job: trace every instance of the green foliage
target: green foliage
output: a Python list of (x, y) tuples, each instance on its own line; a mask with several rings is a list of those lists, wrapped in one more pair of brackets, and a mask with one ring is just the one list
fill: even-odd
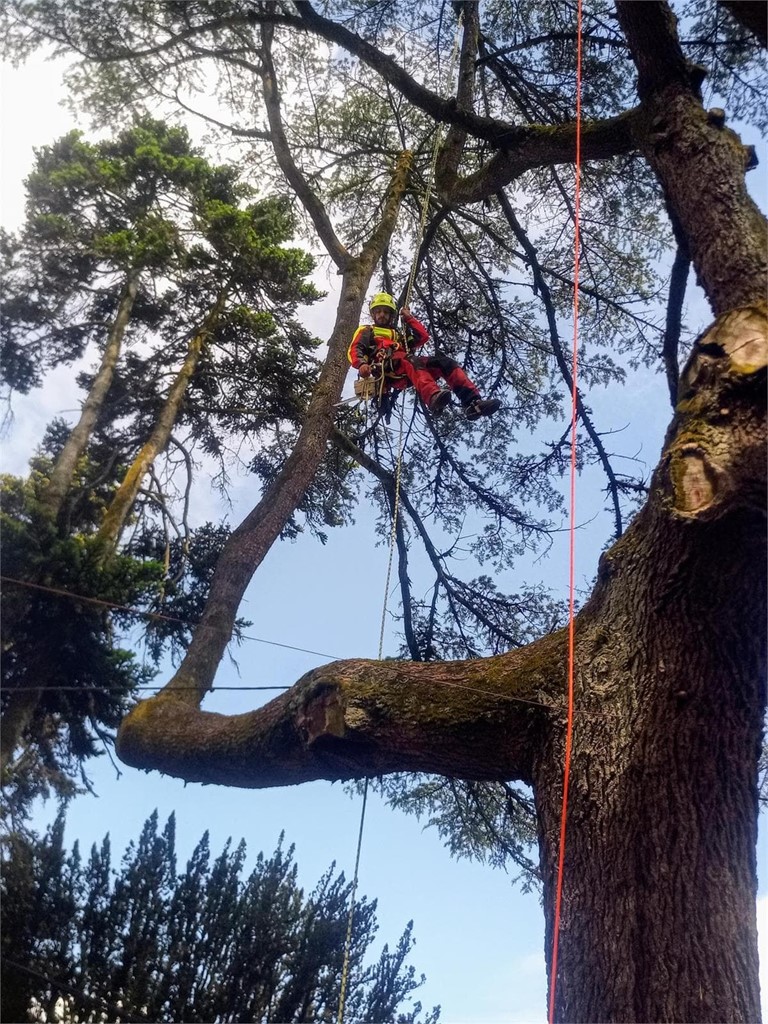
[[(149, 1021), (332, 1021), (336, 1015), (351, 885), (331, 867), (309, 894), (299, 887), (293, 847), (284, 848), (282, 836), (273, 855), (258, 854), (254, 868), (245, 876), (246, 844), (228, 842), (217, 858), (212, 856), (206, 831), (181, 872), (177, 868), (174, 816), (160, 832), (156, 812), (146, 822), (137, 843), (128, 845), (118, 872), (112, 869), (109, 836), (82, 861), (77, 844), (69, 854), (64, 849), (64, 818), (62, 813), (41, 840), (13, 836), (5, 849), (2, 885), (4, 920), (2, 940), (2, 1021), (21, 1021), (33, 996), (50, 1013), (59, 993), (55, 984), (49, 989), (16, 965), (40, 972), (85, 996), (69, 1000), (70, 1016), (121, 1001), (127, 1014)], [(436, 1024), (439, 1008), (421, 1018), (421, 1007), (411, 996), (424, 981), (406, 961), (414, 943), (410, 922), (392, 951), (386, 944), (376, 961), (369, 958), (376, 931), (376, 901), (356, 899), (346, 1009), (349, 1019)]]
[(535, 809), (531, 795), (520, 786), (504, 783), (487, 783), (452, 779), (440, 776), (410, 775), (391, 775), (376, 782), (375, 786), (392, 806), (414, 815), (428, 827), (434, 827), (453, 857), (473, 859), (497, 867), (518, 872), (517, 880), (524, 891), (540, 888), (540, 877), (536, 854), (537, 833)]
[(235, 199), (231, 181), (192, 150), (186, 130), (169, 127), (148, 117), (139, 120), (114, 139), (95, 144), (85, 141), (81, 132), (74, 131), (37, 151), (34, 169), (27, 180), (27, 219), (19, 238), (3, 241), (2, 353), (2, 381), (11, 389), (28, 391), (48, 368), (80, 358), (90, 342), (102, 345), (127, 275), (139, 275), (142, 303), (133, 315), (138, 336), (157, 319), (157, 298), (165, 289), (152, 280), (153, 275), (169, 278), (180, 272), (186, 248), (182, 228), (190, 221), (198, 192), (210, 193), (211, 177), (224, 185), (223, 198)]
[[(573, 168), (555, 163), (525, 171), (483, 202), (442, 207), (433, 195), (411, 305), (429, 329), (434, 347), (460, 360), (483, 390), (504, 400), (494, 420), (468, 427), (461, 416), (448, 411), (437, 426), (407, 406), (402, 515), (403, 549), (428, 561), (432, 579), (411, 583), (402, 565), (401, 602), (410, 615), (402, 650), (417, 659), (477, 657), (523, 643), (561, 623), (562, 606), (540, 587), (526, 585), (523, 559), (544, 552), (564, 515), (562, 478), (570, 461), (570, 357), (562, 340), (570, 335), (573, 293)], [(295, 163), (343, 246), (355, 255), (380, 216), (385, 187), (396, 156), (404, 147), (414, 151), (414, 172), (392, 241), (372, 287), (401, 293), (422, 238), (419, 218), (438, 127), (427, 104), (412, 100), (421, 84), (443, 97), (456, 94), (449, 59), (456, 29), (455, 9), (439, 0), (415, 4), (402, 0), (325, 0), (317, 9), (354, 36), (348, 51), (307, 31), (276, 30), (272, 54), (283, 99), (285, 138)], [(208, 284), (179, 282), (175, 305), (191, 315), (163, 326), (164, 348), (151, 359), (126, 359), (119, 384), (121, 406), (143, 426), (152, 420), (169, 364), (210, 303), (212, 268), (219, 259), (233, 290), (233, 304), (220, 319), (193, 379), (180, 421), (205, 452), (224, 460), (230, 438), (239, 430), (260, 442), (245, 460), (266, 487), (274, 480), (290, 451), (317, 376), (310, 337), (276, 301), (256, 305), (246, 290), (252, 278), (274, 282), (308, 273), (312, 263), (291, 249), (264, 267), (287, 234), (288, 201), (258, 214), (207, 192), (194, 211), (202, 237), (188, 252), (186, 268)], [(253, 73), (263, 56), (258, 19), (266, 8), (241, 0), (60, 5), (52, 0), (11, 0), (11, 46), (21, 55), (43, 41), (83, 60), (72, 75), (80, 103), (105, 125), (122, 116), (127, 95), (136, 106), (184, 94), (190, 106), (216, 88), (223, 141), (242, 144), (242, 163), (261, 188), (285, 195), (284, 168), (275, 159)], [(633, 386), (636, 371), (663, 372), (669, 252), (674, 242), (658, 183), (637, 151), (582, 167), (581, 222), (580, 390), (584, 399), (578, 468), (600, 467), (614, 532), (620, 533), (646, 488), (643, 470), (625, 469), (636, 450), (606, 452), (605, 439), (617, 423), (596, 421), (591, 396)], [(520, 128), (557, 131), (575, 119), (575, 5), (557, 0), (488, 0), (479, 6), (480, 27), (473, 102), (475, 113)], [(686, 57), (711, 67), (704, 99), (724, 97), (733, 115), (765, 125), (765, 56), (720, 3), (693, 0), (676, 5)], [(609, 0), (584, 4), (584, 129), (635, 106), (635, 69)], [(347, 455), (330, 450), (310, 488), (284, 526), (283, 538), (308, 529), (323, 542), (329, 529), (349, 522), (360, 499), (374, 506), (378, 538), (389, 535), (391, 493), (367, 480)], [(399, 804), (419, 808), (444, 832), (454, 851), (481, 857), (484, 842), (517, 858), (518, 849), (503, 827), (505, 793), (474, 790), (450, 792), (430, 779)], [(386, 473), (394, 474), (397, 446), (382, 428), (341, 412), (340, 426)], [(464, 179), (500, 161), (503, 146), (468, 134), (458, 172)], [(400, 93), (363, 58), (375, 46), (377, 60), (399, 65), (412, 87)], [(35, 368), (22, 351), (9, 350), (17, 378), (28, 381)], [(255, 226), (263, 214), (270, 224), (264, 241)], [(56, 220), (41, 226), (46, 233), (65, 229)], [(297, 302), (314, 297), (298, 286)]]
[[(154, 664), (158, 664), (163, 656), (169, 652), (174, 660), (182, 656), (192, 637), (194, 626), (202, 614), (217, 560), (230, 534), (229, 528), (222, 524), (205, 523), (186, 536), (169, 539), (157, 524), (147, 521), (131, 538), (125, 549), (125, 553), (135, 558), (164, 564), (163, 579), (147, 608), (157, 616), (147, 620), (143, 641), (145, 649)], [(237, 640), (244, 629), (252, 624), (247, 620), (238, 618), (232, 639)]]
[[(2, 300), (3, 373), (7, 387), (24, 392), (42, 383), (50, 367), (79, 359), (90, 345), (103, 348), (130, 279), (140, 283), (129, 310), (128, 347), (110, 376), (108, 400), (100, 399), (97, 421), (80, 456), (55, 524), (46, 518), (41, 503), (50, 476), (70, 438), (70, 427), (60, 419), (50, 425), (28, 481), (7, 480), (3, 497), (3, 571), (20, 581), (4, 591), (3, 718), (23, 723), (5, 735), (12, 748), (23, 745), (8, 773), (7, 808), (22, 818), (34, 794), (69, 794), (84, 760), (96, 754), (98, 741), (108, 742), (137, 689), (154, 675), (118, 639), (119, 632), (145, 622), (142, 613), (158, 613), (147, 629), (145, 650), (154, 666), (165, 654), (182, 655), (206, 600), (213, 566), (230, 531), (210, 523), (194, 531), (186, 521), (186, 496), (179, 514), (173, 508), (175, 463), (168, 458), (166, 480), (138, 497), (124, 551), (107, 558), (96, 534), (131, 463), (164, 412), (169, 385), (184, 360), (189, 339), (206, 329), (202, 354), (172, 423), (189, 445), (217, 458), (223, 475), (232, 442), (300, 423), (317, 373), (316, 339), (295, 320), (298, 304), (314, 302), (320, 294), (307, 279), (315, 263), (303, 250), (283, 246), (296, 229), (293, 214), (284, 199), (255, 200), (233, 168), (214, 166), (192, 148), (186, 131), (145, 116), (107, 140), (92, 144), (76, 131), (41, 149), (28, 181), (28, 220), (19, 238), (2, 235), (0, 250), (7, 289)], [(179, 440), (172, 441), (186, 475), (185, 493), (192, 484), (193, 457)], [(105, 603), (78, 602), (50, 593), (50, 587)], [(95, 377), (81, 372), (77, 380), (91, 395)]]
[[(136, 687), (149, 683), (154, 673), (115, 637), (116, 618), (103, 601), (126, 606), (141, 604), (156, 592), (163, 570), (159, 563), (122, 555), (103, 566), (92, 536), (81, 533), (62, 538), (40, 511), (35, 491), (40, 477), (25, 481), (4, 475), (0, 481), (0, 545), (4, 575), (8, 578), (2, 589), (2, 692), (0, 706), (5, 717), (28, 696), (35, 695), (34, 709), (20, 737), (20, 747), (4, 781), (4, 807), (12, 819), (23, 821), (33, 795), (68, 795), (84, 761), (97, 754), (102, 741), (113, 733), (132, 701)], [(86, 600), (74, 600), (56, 591), (75, 594)]]

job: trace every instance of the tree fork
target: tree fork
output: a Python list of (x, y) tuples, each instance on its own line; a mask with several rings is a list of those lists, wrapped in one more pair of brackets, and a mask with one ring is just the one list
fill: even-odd
[[(765, 701), (765, 384), (768, 347), (765, 304), (756, 304), (721, 317), (698, 341), (681, 378), (680, 396), (647, 504), (623, 536), (601, 559), (596, 587), (576, 620), (576, 726), (556, 1017), (563, 1021), (753, 1021), (759, 1018), (755, 908), (756, 770)], [(563, 630), (505, 655), (461, 663), (341, 662), (313, 670), (284, 695), (248, 715), (219, 716), (184, 705), (182, 693), (169, 688), (128, 715), (118, 736), (118, 754), (127, 763), (203, 782), (255, 787), (416, 771), (476, 780), (521, 780), (532, 785), (537, 805), (546, 923), (551, 935), (562, 785), (566, 644)], [(707, 493), (691, 487), (687, 464), (693, 451), (711, 470)]]

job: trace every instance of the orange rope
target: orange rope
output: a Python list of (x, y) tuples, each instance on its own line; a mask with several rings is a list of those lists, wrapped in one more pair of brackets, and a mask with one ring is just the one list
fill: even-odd
[(554, 1024), (556, 998), (559, 940), (566, 841), (566, 831), (574, 714), (575, 558), (577, 411), (578, 329), (579, 323), (581, 135), (582, 12), (582, 0), (577, 0), (576, 135), (574, 235), (574, 301), (573, 324), (570, 487), (569, 613), (568, 636), (568, 697), (561, 820), (553, 935), (549, 1012), (548, 1017), (549, 1024)]

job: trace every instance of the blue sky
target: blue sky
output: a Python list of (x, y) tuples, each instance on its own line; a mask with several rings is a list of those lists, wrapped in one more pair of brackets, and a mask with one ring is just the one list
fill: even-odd
[[(536, 894), (522, 895), (504, 873), (478, 864), (452, 861), (435, 834), (413, 818), (391, 811), (374, 797), (369, 801), (361, 863), (359, 892), (378, 899), (381, 941), (395, 942), (407, 921), (414, 918), (416, 943), (411, 962), (429, 979), (419, 996), (427, 1007), (441, 1002), (447, 1024), (539, 1024), (546, 1019), (542, 916)], [(116, 857), (137, 834), (148, 815), (157, 807), (162, 821), (175, 810), (180, 856), (187, 856), (205, 828), (211, 830), (212, 850), (219, 850), (228, 836), (246, 838), (250, 855), (274, 850), (280, 831), (294, 844), (302, 884), (310, 888), (332, 861), (349, 873), (353, 866), (361, 804), (338, 785), (316, 784), (269, 791), (248, 791), (193, 785), (120, 767), (120, 776), (105, 757), (92, 772), (97, 796), (77, 799), (69, 812), (68, 839), (78, 838), (85, 848), (110, 832)], [(376, 657), (387, 559), (385, 547), (373, 547), (364, 509), (357, 527), (333, 534), (325, 548), (305, 538), (273, 548), (248, 591), (241, 613), (253, 622), (247, 634), (340, 657)], [(75, 124), (57, 105), (61, 92), (58, 66), (36, 62), (17, 71), (2, 69), (2, 216), (4, 227), (15, 228), (22, 218), (21, 180), (31, 169), (32, 147), (47, 144)], [(617, 429), (630, 422), (643, 422), (643, 435), (622, 435), (621, 450), (637, 451), (650, 468), (655, 464), (669, 415), (662, 378), (646, 376), (620, 395), (620, 411), (613, 395), (590, 396), (590, 405)], [(3, 442), (3, 471), (21, 472), (51, 416), (78, 407), (70, 369), (59, 371), (53, 384), (14, 405), (15, 418)], [(290, 685), (306, 671), (329, 659), (249, 640), (233, 652), (240, 671), (227, 659), (216, 678), (218, 686)], [(601, 545), (612, 526), (609, 515), (598, 516), (577, 540), (577, 584), (588, 587)], [(207, 700), (206, 709), (232, 713), (253, 708), (268, 695), (222, 692)], [(601, 483), (579, 482), (577, 520), (586, 524), (602, 509)], [(231, 521), (234, 526), (258, 497), (253, 483), (244, 477), (236, 480)], [(550, 583), (564, 591), (568, 581), (564, 545), (558, 544), (543, 569)], [(763, 842), (760, 863), (761, 892), (767, 892), (768, 860)], [(383, 654), (393, 653), (396, 641), (388, 628)], [(197, 519), (206, 519), (206, 497), (198, 498)], [(349, 612), (354, 606), (356, 627), (350, 635)], [(330, 300), (317, 316), (330, 318)]]

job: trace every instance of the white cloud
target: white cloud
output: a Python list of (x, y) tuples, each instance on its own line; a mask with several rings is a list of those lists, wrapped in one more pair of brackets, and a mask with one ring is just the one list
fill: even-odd
[(61, 78), (68, 63), (63, 60), (45, 61), (36, 57), (17, 69), (7, 64), (0, 64), (0, 105), (2, 154), (0, 158), (0, 212), (5, 230), (16, 230), (21, 226), (24, 216), (24, 180), (31, 171), (34, 158), (33, 149), (49, 144), (68, 131), (78, 126), (73, 115), (61, 105), (66, 94)]

